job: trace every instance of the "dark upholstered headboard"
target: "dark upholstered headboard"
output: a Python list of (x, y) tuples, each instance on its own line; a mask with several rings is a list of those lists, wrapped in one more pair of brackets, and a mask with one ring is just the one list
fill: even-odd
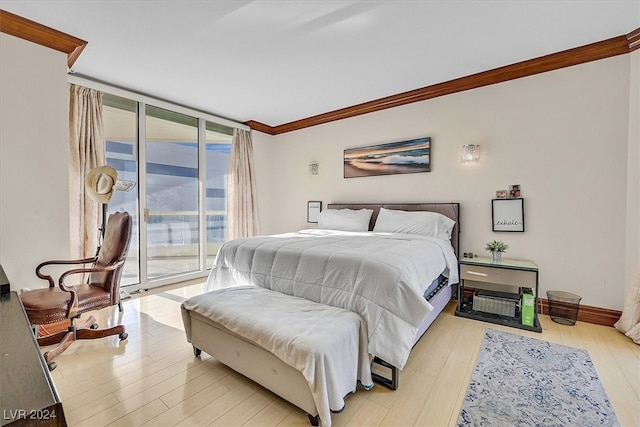
[(327, 209), (364, 209), (362, 208), (372, 209), (373, 211), (369, 226), (369, 230), (373, 230), (374, 225), (380, 208), (410, 211), (424, 211), (437, 212), (450, 218), (456, 222), (452, 232), (451, 243), (456, 254), (459, 256), (459, 236), (460, 232), (459, 221), (459, 203), (452, 203), (412, 203), (398, 204), (394, 203), (374, 204), (365, 204), (331, 203), (327, 205)]

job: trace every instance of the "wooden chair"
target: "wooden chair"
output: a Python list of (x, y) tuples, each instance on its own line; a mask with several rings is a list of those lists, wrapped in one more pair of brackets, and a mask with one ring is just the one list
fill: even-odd
[[(96, 257), (78, 260), (57, 260), (42, 262), (36, 269), (36, 276), (49, 282), (49, 287), (23, 292), (20, 297), (30, 322), (34, 327), (38, 343), (42, 346), (58, 344), (56, 348), (46, 352), (44, 357), (50, 370), (55, 369), (56, 365), (52, 360), (67, 349), (76, 339), (94, 339), (117, 334), (122, 341), (128, 337), (123, 324), (104, 329), (98, 329), (95, 317), (91, 316), (79, 325), (75, 323), (83, 313), (119, 304), (120, 312), (123, 308), (120, 299), (120, 280), (125, 260), (130, 244), (132, 229), (132, 218), (127, 212), (111, 214), (108, 219), (105, 236), (101, 247)], [(77, 268), (66, 271), (60, 275), (57, 287), (52, 276), (40, 272), (46, 265), (93, 264), (88, 268)], [(40, 336), (38, 326), (69, 321), (68, 329)], [(89, 273), (88, 283), (71, 286), (64, 282), (70, 275)]]

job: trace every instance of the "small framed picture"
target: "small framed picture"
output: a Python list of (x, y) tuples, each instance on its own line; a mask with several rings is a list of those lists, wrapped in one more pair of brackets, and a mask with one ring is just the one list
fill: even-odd
[(508, 191), (506, 190), (497, 190), (496, 193), (496, 198), (499, 199), (506, 199), (508, 196)]
[(308, 201), (307, 208), (307, 222), (310, 223), (318, 223), (318, 217), (322, 209), (322, 202), (320, 201)]
[(509, 198), (520, 198), (521, 196), (521, 191), (519, 183), (518, 185), (510, 185), (509, 188)]
[(519, 232), (525, 232), (524, 219), (524, 199), (520, 198), (516, 199), (492, 199), (492, 231)]

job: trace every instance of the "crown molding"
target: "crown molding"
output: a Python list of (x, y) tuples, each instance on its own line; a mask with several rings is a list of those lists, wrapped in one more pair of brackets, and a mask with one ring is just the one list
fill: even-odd
[(481, 87), (555, 70), (628, 53), (640, 48), (640, 27), (630, 33), (605, 40), (528, 60), (471, 75), (359, 104), (276, 126), (271, 126), (255, 121), (249, 121), (245, 123), (253, 129), (272, 135), (276, 135), (382, 110)]
[(88, 42), (78, 38), (22, 17), (0, 9), (0, 31), (7, 34), (41, 45), (67, 54), (67, 62), (68, 68), (71, 68)]
[[(272, 135), (276, 135), (399, 106), (520, 78), (632, 52), (640, 48), (640, 27), (627, 34), (579, 47), (524, 61), (441, 83), (382, 98), (276, 126), (272, 126), (252, 120), (243, 123), (252, 129)], [(67, 54), (67, 64), (70, 69), (89, 42), (0, 9), (0, 32), (1, 32), (57, 50)]]
[(244, 123), (244, 124), (248, 126), (253, 130), (259, 131), (268, 134), (272, 135), (276, 135), (275, 128), (266, 124), (257, 121), (251, 120)]

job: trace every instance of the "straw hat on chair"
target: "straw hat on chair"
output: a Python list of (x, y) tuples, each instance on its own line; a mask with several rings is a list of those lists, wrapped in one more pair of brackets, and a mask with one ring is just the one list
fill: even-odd
[(86, 191), (89, 196), (94, 200), (104, 204), (108, 204), (115, 191), (117, 179), (117, 171), (109, 166), (101, 166), (92, 169), (87, 175), (85, 181)]

